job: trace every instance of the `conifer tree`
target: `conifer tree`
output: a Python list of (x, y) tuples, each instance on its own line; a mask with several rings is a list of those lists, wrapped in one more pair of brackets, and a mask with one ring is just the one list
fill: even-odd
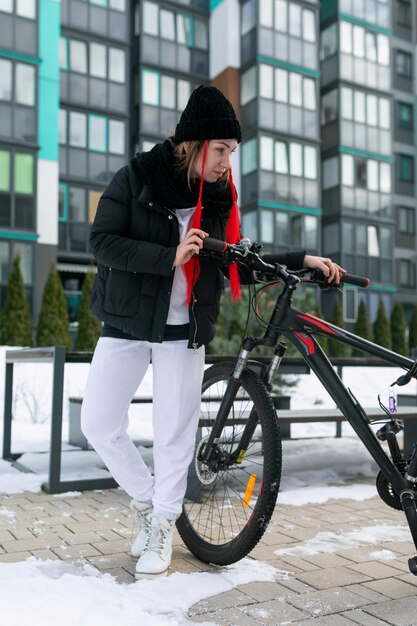
[(392, 310), (390, 319), (392, 343), (392, 349), (396, 352), (403, 355), (408, 355), (408, 349), (406, 335), (407, 332), (405, 314), (403, 305), (399, 302), (395, 302)]
[(27, 299), (24, 288), (23, 280), (20, 268), (20, 257), (18, 254), (15, 259), (8, 279), (5, 302), (0, 321), (0, 330), (1, 344), (5, 345), (20, 346), (32, 346), (32, 325), (28, 299)]
[(92, 271), (88, 271), (84, 280), (82, 289), (80, 306), (78, 316), (78, 330), (74, 347), (75, 351), (90, 351), (94, 349), (100, 336), (102, 327), (101, 322), (94, 314), (89, 307), (89, 301), (91, 293), (95, 280), (95, 275)]
[[(354, 328), (354, 333), (363, 338), (369, 341), (372, 341), (372, 331), (369, 319), (368, 311), (364, 300), (361, 300), (358, 307), (357, 315), (357, 319)], [(352, 354), (355, 356), (364, 356), (364, 353), (362, 351), (354, 349)]]
[[(348, 346), (344, 344), (329, 338), (329, 356), (334, 357), (345, 357), (349, 354), (349, 350)], [(341, 328), (344, 328), (343, 310), (341, 302), (339, 296), (334, 299), (332, 310), (332, 323)]]
[(386, 348), (391, 349), (392, 345), (391, 332), (390, 324), (386, 313), (384, 304), (381, 298), (379, 305), (376, 318), (373, 326), (374, 342), (381, 346)]
[(41, 307), (37, 327), (36, 340), (37, 346), (45, 346), (64, 345), (68, 350), (70, 347), (69, 320), (68, 309), (61, 280), (55, 265), (52, 263), (43, 293)]
[(409, 326), (409, 344), (410, 352), (411, 354), (413, 349), (417, 349), (417, 304), (415, 304), (413, 308)]

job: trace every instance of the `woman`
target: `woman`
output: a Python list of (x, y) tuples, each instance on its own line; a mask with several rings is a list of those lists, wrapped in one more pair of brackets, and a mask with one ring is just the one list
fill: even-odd
[[(137, 556), (136, 577), (143, 578), (166, 574), (171, 561), (173, 526), (181, 510), (186, 487), (188, 467), (192, 458), (199, 413), (205, 346), (212, 340), (224, 278), (219, 263), (209, 257), (198, 256), (207, 235), (236, 243), (240, 237), (239, 217), (231, 167), (231, 157), (241, 139), (241, 129), (231, 104), (217, 88), (202, 85), (193, 92), (176, 128), (175, 135), (146, 153), (139, 154), (115, 175), (100, 199), (90, 238), (92, 251), (97, 261), (98, 273), (91, 299), (92, 310), (104, 323), (91, 366), (82, 408), (82, 429), (117, 481), (131, 497), (140, 530), (132, 546), (132, 555)], [(128, 407), (151, 361), (153, 369), (154, 476), (149, 471), (127, 433)], [(295, 269), (304, 266), (319, 268), (332, 280), (339, 281), (342, 270), (330, 260), (293, 252), (275, 256), (274, 260)], [(228, 270), (234, 296), (239, 294), (239, 278), (235, 265)]]

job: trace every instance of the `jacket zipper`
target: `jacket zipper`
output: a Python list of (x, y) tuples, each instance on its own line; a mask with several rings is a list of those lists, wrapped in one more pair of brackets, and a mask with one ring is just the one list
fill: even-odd
[(197, 322), (194, 309), (195, 304), (197, 301), (194, 295), (194, 293), (192, 293), (192, 304), (191, 309), (193, 317), (195, 330), (194, 331), (194, 335), (192, 345), (195, 354), (198, 350), (198, 343), (196, 342), (197, 328)]

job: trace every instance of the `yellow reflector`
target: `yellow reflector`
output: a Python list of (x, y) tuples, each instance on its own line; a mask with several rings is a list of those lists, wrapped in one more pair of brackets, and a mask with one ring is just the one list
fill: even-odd
[(244, 508), (247, 508), (250, 502), (251, 497), (255, 486), (256, 480), (256, 474), (251, 474), (248, 480), (248, 481), (244, 498), (243, 502), (244, 506)]

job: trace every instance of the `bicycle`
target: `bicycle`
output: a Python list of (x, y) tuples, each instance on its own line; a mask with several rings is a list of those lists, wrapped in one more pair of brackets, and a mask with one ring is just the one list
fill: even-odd
[[(343, 285), (329, 286), (323, 274), (315, 270), (286, 271), (282, 266), (265, 263), (259, 255), (260, 246), (232, 245), (207, 237), (204, 241), (203, 253), (213, 255), (227, 265), (233, 262), (243, 264), (252, 271), (256, 281), (263, 282), (277, 281), (283, 283), (283, 290), (277, 297), (273, 312), (262, 337), (247, 336), (243, 339), (236, 361), (216, 364), (205, 371), (202, 390), (201, 414), (197, 439), (182, 513), (177, 522), (178, 531), (189, 550), (202, 561), (219, 565), (228, 565), (246, 556), (258, 543), (265, 531), (273, 513), (280, 486), (282, 450), (278, 416), (270, 395), (274, 379), (287, 348), (281, 337), (291, 342), (321, 382), (380, 468), (377, 480), (377, 490), (380, 497), (390, 507), (404, 511), (414, 543), (417, 549), (417, 442), (410, 458), (403, 458), (396, 436), (402, 429), (402, 423), (380, 402), (387, 416), (385, 424), (375, 433), (371, 421), (351, 390), (346, 388), (314, 335), (324, 335), (377, 357), (406, 371), (393, 384), (403, 386), (417, 376), (417, 362), (391, 351), (293, 306), (292, 302), (295, 291), (303, 280), (323, 287), (341, 289)], [(256, 346), (267, 346), (274, 349), (270, 362), (265, 366), (249, 358)], [(342, 282), (362, 287), (369, 286), (369, 279), (346, 274)], [(417, 555), (408, 560), (410, 572), (417, 576)], [(387, 442), (390, 457), (384, 450), (382, 442)]]

